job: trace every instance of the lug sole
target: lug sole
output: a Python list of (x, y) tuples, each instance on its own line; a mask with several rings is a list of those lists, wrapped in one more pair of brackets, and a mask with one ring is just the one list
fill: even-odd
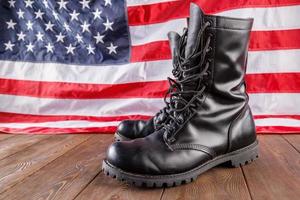
[(117, 132), (114, 134), (114, 137), (115, 141), (127, 141), (131, 140), (131, 139), (124, 136), (123, 136)]
[(234, 167), (239, 167), (248, 164), (252, 162), (258, 158), (259, 151), (258, 146), (258, 140), (252, 144), (246, 147), (233, 152), (228, 153), (217, 157), (193, 169), (186, 172), (176, 174), (164, 175), (148, 175), (136, 174), (124, 171), (112, 165), (106, 160), (103, 161), (102, 166), (105, 175), (115, 178), (120, 181), (124, 181), (130, 184), (141, 187), (169, 187), (176, 186), (192, 182), (201, 174), (210, 169), (216, 166), (224, 163), (228, 163)]

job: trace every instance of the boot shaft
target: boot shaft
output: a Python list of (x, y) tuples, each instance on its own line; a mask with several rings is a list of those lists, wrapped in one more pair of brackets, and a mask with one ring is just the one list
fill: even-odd
[(209, 45), (210, 49), (205, 58), (206, 62), (209, 62), (208, 75), (204, 81), (200, 82), (197, 87), (199, 91), (204, 83), (206, 88), (203, 94), (201, 103), (198, 102), (197, 111), (190, 115), (180, 129), (179, 126), (168, 142), (180, 144), (185, 143), (194, 143), (213, 147), (218, 155), (233, 150), (252, 143), (256, 138), (254, 122), (251, 112), (248, 105), (248, 96), (246, 92), (245, 80), (244, 80), (246, 69), (249, 39), (251, 28), (253, 23), (253, 19), (240, 19), (217, 16), (204, 15), (196, 4), (191, 4), (191, 16), (186, 47), (186, 56), (188, 57), (193, 54), (194, 50), (198, 48), (195, 44), (198, 38), (197, 35), (205, 23), (209, 22), (209, 26), (204, 33), (204, 41), (210, 40)]
[(213, 24), (208, 31), (213, 35), (212, 47), (211, 70), (212, 79), (210, 81), (210, 91), (223, 100), (238, 102), (248, 101), (248, 97), (246, 93), (245, 82), (245, 77), (250, 33), (252, 27), (253, 21), (252, 19), (235, 19), (226, 17), (212, 16), (205, 17)]

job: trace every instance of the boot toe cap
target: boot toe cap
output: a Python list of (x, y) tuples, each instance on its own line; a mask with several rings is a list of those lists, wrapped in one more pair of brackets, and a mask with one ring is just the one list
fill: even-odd
[(126, 141), (122, 141), (113, 143), (108, 149), (107, 151), (106, 160), (107, 162), (115, 167), (124, 171), (135, 173), (143, 173), (141, 174), (148, 173), (153, 173), (153, 171), (157, 171), (158, 169), (151, 159), (149, 159), (149, 157), (148, 153), (143, 150), (143, 144), (140, 144), (139, 140), (143, 140), (141, 139), (134, 139), (136, 140)]

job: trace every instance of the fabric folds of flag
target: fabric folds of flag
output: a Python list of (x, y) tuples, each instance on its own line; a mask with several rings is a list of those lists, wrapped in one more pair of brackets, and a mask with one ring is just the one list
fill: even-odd
[[(10, 133), (44, 134), (65, 133), (113, 132), (120, 121), (127, 119), (148, 119), (164, 106), (163, 98), (168, 86), (166, 77), (171, 76), (171, 62), (167, 33), (172, 30), (181, 33), (186, 24), (190, 0), (98, 0), (94, 1), (84, 0), (47, 0), (8, 0), (0, 2), (0, 131)], [(300, 23), (300, 0), (238, 0), (234, 1), (206, 0), (194, 0), (208, 14), (236, 17), (254, 17), (254, 25), (251, 37), (246, 80), (252, 110), (254, 114), (258, 133), (294, 133), (300, 131)]]

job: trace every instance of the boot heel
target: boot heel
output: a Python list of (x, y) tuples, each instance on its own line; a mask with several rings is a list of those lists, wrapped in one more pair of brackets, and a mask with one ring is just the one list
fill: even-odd
[(248, 164), (252, 162), (258, 158), (259, 151), (258, 148), (258, 144), (255, 145), (255, 146), (251, 148), (237, 154), (233, 156), (234, 157), (230, 160), (230, 164), (234, 167), (239, 167)]

